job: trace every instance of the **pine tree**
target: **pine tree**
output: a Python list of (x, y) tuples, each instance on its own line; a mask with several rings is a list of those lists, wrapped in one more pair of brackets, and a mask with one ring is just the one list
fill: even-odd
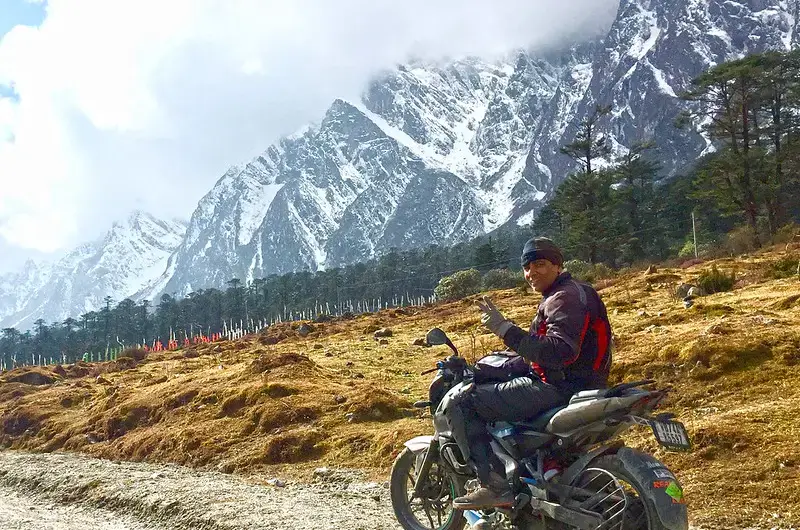
[[(784, 161), (782, 139), (785, 130), (784, 123), (783, 101), (789, 90), (784, 61), (795, 62), (794, 55), (761, 54), (718, 65), (694, 80), (692, 89), (683, 96), (686, 100), (699, 103), (686, 117), (704, 123), (704, 127), (712, 139), (723, 144), (717, 156), (698, 173), (697, 186), (702, 197), (720, 205), (728, 214), (741, 214), (752, 232), (752, 244), (757, 247), (761, 245), (758, 223), (759, 214), (766, 210), (770, 232), (774, 232), (782, 209), (775, 192), (782, 187)], [(771, 153), (766, 140), (771, 137)], [(765, 111), (772, 117), (766, 119)]]
[(552, 207), (566, 227), (565, 240), (576, 256), (580, 256), (592, 263), (597, 263), (600, 258), (601, 246), (608, 238), (606, 227), (602, 221), (604, 217), (602, 211), (608, 203), (612, 179), (607, 171), (597, 172), (597, 159), (602, 159), (610, 154), (611, 148), (606, 136), (598, 133), (599, 121), (611, 112), (611, 106), (597, 105), (591, 115), (582, 121), (573, 141), (559, 150), (581, 164), (581, 170), (569, 176), (557, 190), (552, 202)]
[(487, 242), (480, 245), (474, 250), (473, 260), (478, 270), (484, 272), (494, 268), (496, 259), (494, 247), (490, 237)]
[(643, 142), (635, 145), (619, 159), (614, 169), (614, 180), (617, 186), (613, 194), (616, 210), (614, 230), (623, 263), (632, 263), (642, 259), (649, 253), (659, 254), (664, 245), (660, 227), (657, 221), (654, 184), (660, 168), (658, 164), (647, 157), (648, 151), (654, 148), (653, 142)]
[(597, 105), (591, 115), (580, 123), (579, 128), (573, 141), (561, 147), (560, 151), (582, 165), (581, 173), (592, 174), (596, 168), (596, 160), (608, 156), (612, 150), (606, 136), (598, 133), (599, 121), (611, 112), (612, 106)]

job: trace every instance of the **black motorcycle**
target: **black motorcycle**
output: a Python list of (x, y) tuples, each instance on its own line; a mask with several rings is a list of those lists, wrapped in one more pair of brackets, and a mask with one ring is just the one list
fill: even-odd
[(682, 487), (673, 473), (660, 461), (649, 455), (627, 447), (618, 439), (619, 435), (633, 425), (645, 425), (651, 428), (659, 444), (673, 450), (688, 450), (692, 447), (685, 427), (669, 413), (652, 414), (666, 396), (666, 391), (642, 389), (655, 382), (650, 380), (621, 384), (611, 388), (583, 391), (573, 395), (568, 405), (552, 409), (526, 422), (495, 422), (487, 424), (493, 453), (504, 464), (506, 476), (517, 492), (514, 508), (479, 511), (464, 511), (452, 508), (452, 500), (478, 486), (474, 471), (462, 456), (445, 413), (449, 405), (460, 392), (467, 391), (475, 373), (441, 329), (435, 327), (426, 336), (429, 345), (448, 345), (455, 353), (421, 375), (436, 372), (429, 388), (429, 400), (415, 403), (417, 408), (429, 408), (433, 416), (435, 435), (416, 437), (408, 441), (392, 467), (390, 487), (393, 508), (398, 521), (405, 530), (461, 530), (467, 523), (477, 529), (687, 530), (688, 520)]

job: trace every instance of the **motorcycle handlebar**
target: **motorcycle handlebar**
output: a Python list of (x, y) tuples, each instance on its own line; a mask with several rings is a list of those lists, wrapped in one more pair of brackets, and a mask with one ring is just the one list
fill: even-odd
[(441, 369), (446, 369), (448, 368), (456, 372), (460, 371), (468, 366), (466, 360), (462, 357), (455, 356), (451, 356), (443, 361), (438, 361), (436, 367), (424, 371), (419, 375), (426, 375)]

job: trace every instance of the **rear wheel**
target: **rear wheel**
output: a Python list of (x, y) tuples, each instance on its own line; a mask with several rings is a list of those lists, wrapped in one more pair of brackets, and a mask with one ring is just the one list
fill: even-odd
[(599, 514), (604, 518), (604, 523), (597, 529), (654, 530), (668, 530), (659, 519), (653, 500), (647, 496), (645, 485), (639, 483), (637, 479), (627, 471), (621, 461), (615, 455), (607, 455), (596, 460), (576, 480), (575, 485), (595, 493), (591, 497), (583, 501), (582, 507)]
[(397, 457), (392, 468), (390, 483), (390, 494), (395, 515), (398, 521), (405, 530), (461, 530), (466, 522), (462, 511), (453, 509), (452, 500), (460, 493), (457, 484), (437, 462), (433, 463), (428, 473), (427, 483), (422, 495), (418, 497), (414, 495), (418, 470), (421, 465), (425, 452), (415, 454), (406, 447)]

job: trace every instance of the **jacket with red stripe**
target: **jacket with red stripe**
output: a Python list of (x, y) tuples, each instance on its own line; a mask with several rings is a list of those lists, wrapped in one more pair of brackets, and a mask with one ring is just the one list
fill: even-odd
[(544, 293), (529, 333), (516, 326), (511, 327), (503, 338), (507, 346), (532, 363), (534, 369), (545, 381), (554, 385), (566, 393), (574, 393), (581, 390), (606, 387), (612, 358), (611, 331), (605, 306), (597, 293), (590, 285), (574, 280), (568, 272), (563, 272)]

